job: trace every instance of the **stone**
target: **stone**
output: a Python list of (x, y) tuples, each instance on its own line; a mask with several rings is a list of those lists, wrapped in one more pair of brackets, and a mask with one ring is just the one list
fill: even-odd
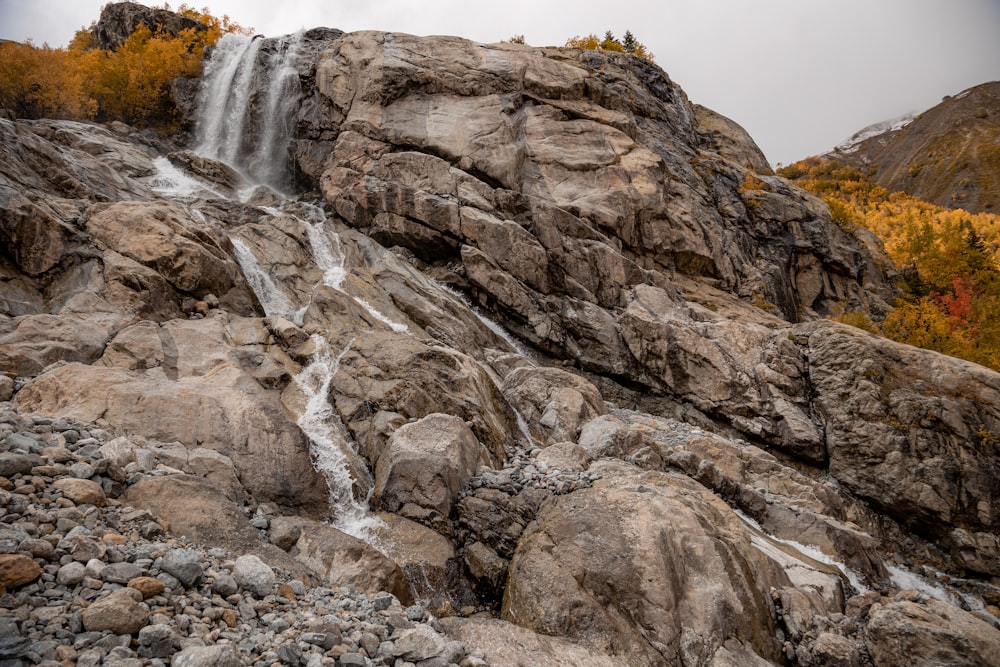
[(19, 546), (19, 551), (26, 551), (33, 557), (51, 561), (56, 559), (56, 552), (54, 547), (51, 542), (43, 539), (28, 539), (21, 542)]
[(9, 478), (19, 474), (29, 474), (34, 464), (34, 460), (28, 455), (4, 452), (0, 454), (0, 476)]
[(213, 582), (211, 587), (212, 591), (224, 597), (227, 597), (238, 592), (238, 585), (234, 577), (225, 573), (220, 573)]
[(132, 580), (138, 578), (143, 572), (142, 568), (132, 563), (126, 562), (110, 563), (103, 569), (100, 576), (105, 581), (120, 584), (127, 584)]
[(136, 453), (136, 447), (127, 437), (119, 437), (111, 440), (101, 446), (98, 450), (102, 458), (109, 461), (115, 465), (123, 468), (130, 463), (135, 461)]
[(0, 402), (9, 401), (13, 395), (14, 391), (14, 384), (13, 379), (5, 375), (0, 374)]
[(180, 639), (168, 624), (153, 624), (143, 627), (139, 632), (138, 637), (140, 658), (169, 658), (175, 654), (180, 645)]
[(275, 575), (272, 569), (255, 555), (243, 555), (236, 559), (233, 570), (233, 578), (239, 587), (254, 594), (258, 597), (263, 597), (271, 593), (275, 584)]
[(871, 611), (865, 634), (870, 653), (877, 664), (889, 667), (918, 664), (972, 664), (991, 665), (1000, 664), (1000, 630), (985, 621), (951, 605), (931, 599), (920, 603), (902, 601), (889, 603)]
[(89, 631), (110, 631), (118, 635), (127, 635), (136, 633), (147, 624), (150, 614), (148, 606), (141, 602), (142, 594), (135, 589), (123, 588), (114, 591), (83, 610), (82, 615), (83, 626)]
[[(695, 482), (679, 475), (655, 472), (639, 473), (623, 465), (611, 469), (603, 487), (584, 489), (562, 496), (543, 510), (521, 540), (511, 560), (501, 617), (536, 632), (568, 638), (601, 653), (617, 656), (630, 664), (667, 664), (689, 660), (684, 655), (720, 655), (737, 649), (765, 660), (779, 660), (782, 645), (774, 639), (770, 589), (785, 586), (786, 576), (780, 566), (753, 547), (744, 525), (721, 500)], [(674, 582), (695, 581), (718, 582), (710, 591)], [(681, 633), (689, 639), (679, 643), (673, 638)], [(640, 629), (631, 619), (646, 618)]]
[(82, 581), (86, 573), (86, 569), (83, 563), (74, 561), (60, 567), (56, 575), (56, 580), (60, 585), (69, 586), (74, 586)]
[(147, 599), (163, 592), (165, 588), (164, 584), (155, 578), (146, 576), (132, 578), (126, 585), (137, 590), (142, 594), (143, 599)]
[(36, 580), (42, 575), (42, 568), (30, 557), (16, 554), (2, 553), (0, 557), (0, 586), (12, 591)]
[(62, 492), (63, 496), (78, 505), (88, 504), (103, 507), (108, 502), (105, 493), (101, 485), (89, 479), (64, 478), (55, 481), (52, 486)]
[(185, 648), (171, 658), (170, 667), (239, 667), (241, 663), (239, 653), (232, 646), (224, 645), (202, 647), (198, 645)]
[(586, 449), (577, 444), (570, 442), (562, 442), (550, 445), (537, 455), (536, 460), (548, 467), (566, 472), (581, 472), (587, 469), (592, 460)]
[(300, 563), (319, 576), (326, 586), (346, 586), (373, 594), (386, 590), (406, 605), (413, 602), (406, 576), (398, 565), (366, 543), (324, 523), (303, 518), (275, 517), (274, 522), (285, 521), (294, 523), (300, 527), (300, 538), (290, 553)]
[(458, 495), (478, 468), (482, 451), (481, 445), (467, 425), (460, 419), (451, 415), (431, 414), (416, 422), (402, 426), (390, 438), (385, 452), (376, 462), (376, 477), (373, 499), (375, 504), (391, 511), (396, 511), (405, 504), (410, 503), (438, 511), (443, 516), (448, 516)]
[(201, 555), (193, 549), (170, 549), (163, 555), (160, 567), (165, 572), (177, 578), (185, 588), (189, 588), (200, 583), (204, 574), (201, 562)]
[(443, 653), (447, 642), (442, 636), (427, 627), (423, 626), (401, 632), (398, 638), (394, 640), (393, 656), (412, 662), (418, 662), (430, 659)]

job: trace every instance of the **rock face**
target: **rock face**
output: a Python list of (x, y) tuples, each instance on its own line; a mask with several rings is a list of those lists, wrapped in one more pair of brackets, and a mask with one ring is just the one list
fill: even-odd
[(144, 25), (154, 33), (160, 30), (175, 37), (183, 30), (193, 29), (197, 31), (204, 31), (207, 27), (193, 19), (166, 10), (152, 8), (133, 2), (109, 3), (102, 8), (100, 18), (92, 31), (99, 47), (108, 50), (117, 50), (140, 25)]
[[(276, 40), (230, 35), (216, 47), (205, 86), (246, 59), (247, 91), (179, 111), (204, 136), (214, 113), (245, 118), (245, 141), (201, 155), (131, 130), (59, 121), (0, 121), (0, 399), (0, 495), (2, 555), (34, 578), (7, 584), (18, 619), (60, 615), (37, 602), (86, 590), (92, 632), (138, 634), (138, 653), (182, 664), (394, 660), (473, 664), (904, 664), (969, 651), (981, 664), (995, 663), (1000, 563), (999, 375), (969, 364), (885, 341), (820, 317), (844, 306), (883, 311), (892, 292), (885, 270), (857, 239), (840, 231), (821, 202), (772, 174), (753, 142), (732, 122), (692, 104), (662, 70), (629, 55), (318, 29)], [(368, 628), (311, 627), (335, 612), (362, 607)], [(438, 616), (473, 616), (444, 624), (465, 648), (419, 625), (426, 613), (421, 600)], [(191, 617), (178, 599), (240, 601)], [(309, 616), (257, 613), (304, 595)], [(274, 637), (251, 649), (237, 611)], [(21, 622), (14, 635), (63, 631), (59, 623)], [(94, 517), (121, 517), (129, 534), (97, 531)], [(230, 631), (242, 638), (221, 654), (208, 645)], [(127, 545), (163, 538), (171, 547), (138, 552)], [(175, 607), (189, 620), (166, 623), (157, 610)], [(178, 536), (230, 554), (209, 558)], [(333, 601), (333, 592), (373, 596), (363, 602)], [(143, 623), (108, 626), (105, 616)]]

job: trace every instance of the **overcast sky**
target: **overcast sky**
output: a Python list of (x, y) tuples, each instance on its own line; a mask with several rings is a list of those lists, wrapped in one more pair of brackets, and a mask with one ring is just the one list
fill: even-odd
[[(690, 98), (737, 121), (750, 132), (772, 163), (785, 163), (826, 151), (864, 126), (928, 108), (948, 96), (985, 81), (1000, 80), (1000, 0), (600, 0), (489, 0), (192, 0), (188, 3), (224, 15), (269, 37), (321, 25), (352, 31), (370, 28), (421, 34), (453, 34), (488, 43), (522, 33), (530, 45), (562, 45), (568, 37), (610, 30), (620, 37), (628, 29), (653, 52), (659, 65), (684, 88)], [(64, 47), (75, 31), (97, 19), (103, 0), (0, 0), (0, 37)]]

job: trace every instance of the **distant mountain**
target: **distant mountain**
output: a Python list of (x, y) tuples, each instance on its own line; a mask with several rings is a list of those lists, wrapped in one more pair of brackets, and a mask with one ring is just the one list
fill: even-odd
[(941, 206), (965, 209), (974, 212), (1000, 212), (1000, 81), (983, 84), (946, 98), (938, 105), (914, 117), (905, 117), (865, 128), (835, 148), (827, 157), (861, 169), (875, 167), (873, 177), (876, 182), (890, 190), (905, 192)]

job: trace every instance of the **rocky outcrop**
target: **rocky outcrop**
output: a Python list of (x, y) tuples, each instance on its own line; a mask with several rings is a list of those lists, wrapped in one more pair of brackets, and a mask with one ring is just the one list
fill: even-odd
[[(244, 108), (246, 142), (213, 155), (239, 162), (230, 166), (130, 130), (56, 121), (0, 121), (0, 398), (13, 400), (4, 410), (52, 414), (92, 426), (15, 417), (0, 422), (4, 547), (48, 569), (14, 591), (27, 619), (33, 602), (85, 582), (87, 562), (164, 531), (245, 557), (239, 569), (182, 545), (161, 561), (127, 553), (98, 581), (123, 587), (127, 573), (162, 577), (166, 592), (142, 581), (115, 607), (146, 604), (153, 613), (137, 637), (142, 654), (176, 651), (196, 628), (203, 644), (258, 623), (257, 603), (290, 602), (267, 621), (273, 638), (226, 660), (335, 661), (524, 664), (898, 664), (934, 654), (911, 630), (937, 624), (943, 647), (963, 644), (987, 665), (1000, 598), (987, 575), (1000, 575), (995, 454), (1000, 386), (995, 373), (820, 319), (842, 305), (879, 311), (892, 291), (880, 264), (856, 238), (840, 231), (821, 202), (772, 175), (744, 131), (697, 106), (655, 65), (619, 54), (324, 29), (270, 41), (232, 35), (213, 57), (253, 57)], [(366, 591), (357, 608), (384, 620), (345, 635), (317, 620), (334, 614), (333, 592)], [(157, 608), (174, 605), (175, 557), (191, 568), (202, 620), (159, 618)], [(84, 516), (56, 514), (84, 502), (109, 523), (130, 503), (129, 533), (106, 542)], [(413, 624), (425, 614), (412, 600), (461, 619), (444, 624), (469, 650)], [(316, 616), (299, 631), (296, 600)], [(25, 637), (56, 625), (19, 623)], [(296, 198), (272, 189), (301, 187)]]
[(100, 17), (92, 31), (99, 48), (109, 50), (117, 50), (139, 26), (143, 25), (154, 33), (159, 31), (176, 37), (182, 30), (207, 31), (207, 26), (189, 17), (163, 9), (153, 8), (133, 2), (108, 3), (102, 9)]
[(650, 474), (615, 479), (600, 487), (573, 493), (543, 511), (520, 542), (512, 560), (502, 613), (503, 618), (543, 634), (567, 637), (599, 651), (627, 658), (633, 664), (662, 664), (709, 663), (731, 653), (777, 659), (781, 647), (775, 640), (769, 590), (788, 585), (779, 567), (762, 556), (745, 536), (744, 526), (727, 507), (702, 487), (681, 476)]

